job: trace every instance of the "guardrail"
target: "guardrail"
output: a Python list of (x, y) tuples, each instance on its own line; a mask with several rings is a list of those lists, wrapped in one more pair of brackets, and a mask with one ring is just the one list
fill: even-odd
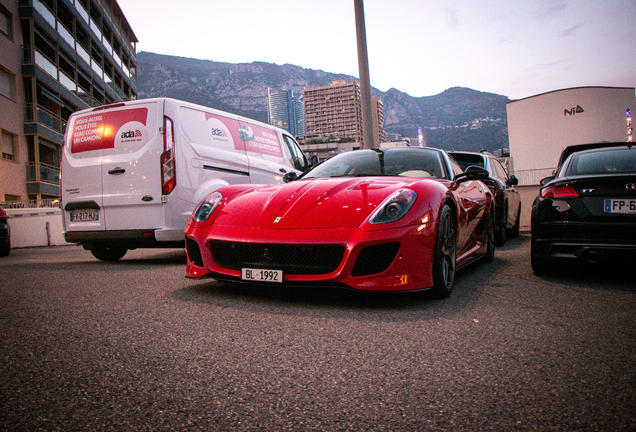
[(540, 181), (544, 178), (553, 175), (554, 168), (542, 168), (544, 169), (521, 170), (515, 170), (515, 175), (518, 179), (520, 185), (524, 185), (528, 186), (533, 185), (540, 185)]
[(40, 208), (59, 208), (60, 202), (59, 198), (55, 198), (53, 199), (30, 200), (14, 201), (0, 201), (0, 206), (6, 209), (17, 209)]

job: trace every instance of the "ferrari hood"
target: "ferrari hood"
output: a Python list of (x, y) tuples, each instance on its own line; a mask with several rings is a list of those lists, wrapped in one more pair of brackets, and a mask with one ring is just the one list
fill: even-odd
[(410, 184), (412, 182), (393, 179), (367, 178), (352, 178), (301, 180), (279, 185), (266, 186), (235, 197), (224, 206), (214, 223), (218, 225), (260, 228), (297, 229), (346, 228), (358, 227), (374, 210), (379, 205), (394, 192)]

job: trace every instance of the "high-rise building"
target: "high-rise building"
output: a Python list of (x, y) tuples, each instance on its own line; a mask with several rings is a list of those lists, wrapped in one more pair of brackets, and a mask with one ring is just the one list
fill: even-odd
[(375, 139), (378, 146), (385, 141), (384, 127), (384, 123), (383, 102), (377, 97), (372, 97), (372, 110), (373, 132), (376, 138)]
[(331, 85), (327, 86), (308, 89), (304, 89), (306, 139), (323, 139), (330, 140), (344, 138), (350, 138), (358, 142), (362, 142), (362, 125), (360, 87), (357, 81), (349, 83), (342, 81), (334, 81)]
[(0, 0), (0, 126), (2, 137), (2, 156), (0, 160), (0, 201), (15, 201), (56, 199), (60, 194), (59, 174), (63, 137), (68, 119), (73, 111), (137, 98), (136, 63), (136, 37), (115, 0)]
[(293, 103), (295, 118), (296, 129), (294, 135), (294, 136), (299, 137), (304, 137), (306, 132), (305, 127), (305, 109), (303, 97), (302, 95), (293, 97)]
[[(342, 81), (334, 81), (331, 85), (304, 90), (305, 109), (306, 139), (337, 140), (343, 138), (349, 138), (359, 143), (363, 142), (360, 84), (356, 81), (349, 83)], [(384, 141), (384, 118), (382, 101), (377, 97), (372, 99), (373, 126), (378, 145)]]
[(293, 90), (283, 90), (268, 88), (268, 120), (270, 124), (288, 131), (294, 136), (304, 136), (305, 132), (304, 115), (304, 104), (301, 96), (299, 97), (294, 96)]

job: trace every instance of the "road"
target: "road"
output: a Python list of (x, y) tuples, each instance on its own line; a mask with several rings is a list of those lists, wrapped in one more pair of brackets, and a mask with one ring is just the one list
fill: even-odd
[(248, 288), (185, 278), (185, 252), (178, 250), (135, 250), (118, 263), (99, 262), (78, 246), (19, 249), (0, 261), (0, 431), (118, 430), (296, 431), (636, 431), (636, 290), (632, 268), (576, 269), (541, 278), (533, 275), (529, 262), (529, 236), (525, 234), (498, 250), (493, 264), (476, 264), (458, 273), (454, 293), (446, 300), (435, 300), (420, 294), (380, 295), (334, 290), (292, 290), (273, 287)]

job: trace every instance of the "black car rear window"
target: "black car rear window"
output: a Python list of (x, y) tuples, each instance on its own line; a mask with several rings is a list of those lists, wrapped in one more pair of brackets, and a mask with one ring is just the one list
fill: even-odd
[(616, 173), (636, 173), (636, 148), (621, 149), (589, 152), (574, 154), (566, 172), (566, 176), (573, 175), (599, 174)]
[(472, 166), (476, 166), (484, 168), (484, 157), (480, 155), (476, 154), (451, 153), (451, 156), (457, 161), (461, 168), (465, 171), (467, 167)]

